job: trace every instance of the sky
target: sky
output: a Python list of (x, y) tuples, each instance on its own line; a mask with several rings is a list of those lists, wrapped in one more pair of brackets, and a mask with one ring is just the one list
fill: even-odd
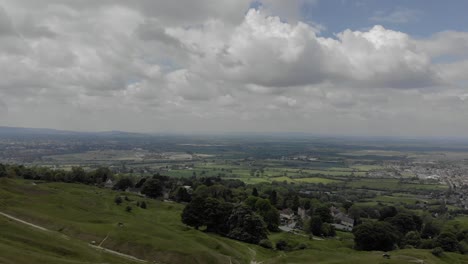
[(367, 0), (180, 0), (176, 1), (156, 0), (0, 0), (0, 126), (40, 127), (84, 131), (117, 130), (139, 132), (216, 133), (233, 132), (299, 132), (324, 135), (440, 137), (466, 137), (468, 133), (468, 34), (468, 1), (402, 0), (389, 1)]

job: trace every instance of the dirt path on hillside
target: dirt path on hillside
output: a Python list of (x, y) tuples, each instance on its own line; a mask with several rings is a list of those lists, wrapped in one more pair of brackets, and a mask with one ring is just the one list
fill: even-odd
[(0, 215), (1, 215), (12, 220), (22, 223), (29, 226), (33, 227), (37, 229), (39, 229), (43, 231), (50, 231), (47, 229), (42, 227), (23, 220), (17, 218), (8, 214), (1, 212), (0, 211)]
[[(133, 256), (122, 253), (99, 246), (88, 244), (91, 247), (95, 249), (104, 251), (108, 253), (116, 255), (135, 261), (145, 263), (148, 261), (144, 260), (143, 260)], [(53, 231), (26, 221), (20, 219), (11, 215), (1, 212), (0, 211), (0, 215), (23, 224), (27, 225), (40, 230), (48, 232), (53, 232)], [(108, 236), (106, 236), (106, 237), (101, 243), (101, 244), (106, 240)], [(63, 235), (65, 239), (69, 238)]]
[(91, 247), (95, 249), (105, 251), (105, 252), (120, 256), (126, 258), (139, 262), (145, 263), (148, 261), (140, 259), (133, 256), (122, 253), (116, 251), (101, 247), (102, 246), (96, 246), (91, 244), (87, 244)]
[(258, 262), (255, 260), (257, 253), (255, 250), (249, 247), (248, 248), (251, 253), (252, 259), (250, 262), (250, 264), (260, 264), (263, 262)]
[(102, 240), (98, 246), (98, 247), (102, 247), (102, 244), (106, 241), (109, 236), (109, 233), (107, 233), (106, 237)]

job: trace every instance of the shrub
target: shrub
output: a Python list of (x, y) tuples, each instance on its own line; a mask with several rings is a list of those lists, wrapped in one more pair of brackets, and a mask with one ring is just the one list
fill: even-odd
[(398, 231), (390, 224), (385, 222), (368, 222), (362, 224), (358, 226), (353, 230), (355, 245), (356, 249), (369, 251), (374, 250), (379, 250), (388, 251), (393, 249), (395, 244), (399, 239), (398, 235)]
[(458, 248), (461, 254), (467, 254), (468, 252), (468, 243), (464, 242), (466, 241), (461, 241), (458, 246)]
[(307, 247), (307, 245), (303, 243), (299, 244), (297, 247), (297, 249), (302, 250), (306, 249)]
[(265, 248), (271, 249), (273, 248), (273, 244), (270, 240), (266, 239), (262, 239), (259, 243), (259, 245)]
[(435, 248), (430, 252), (435, 256), (438, 257), (441, 257), (443, 255), (444, 251), (441, 247), (437, 247)]
[(433, 249), (435, 247), (433, 239), (422, 239), (419, 248), (426, 249)]
[(114, 200), (114, 202), (118, 205), (120, 205), (123, 201), (121, 197), (120, 196), (116, 196)]
[(276, 249), (279, 250), (286, 250), (288, 249), (288, 245), (286, 241), (284, 240), (279, 240), (276, 244)]
[(458, 251), (458, 242), (456, 238), (455, 234), (447, 232), (445, 233), (443, 233), (438, 236), (435, 241), (437, 247), (441, 247), (443, 250), (453, 252)]
[(415, 231), (409, 231), (404, 237), (401, 243), (403, 246), (408, 247), (406, 246), (419, 247), (421, 244), (421, 238), (419, 232)]
[(126, 212), (131, 212), (132, 211), (132, 207), (131, 206), (127, 206), (125, 209)]
[(119, 180), (113, 187), (114, 190), (119, 190), (123, 191), (130, 187), (133, 187), (133, 183), (131, 179), (127, 178), (123, 178)]

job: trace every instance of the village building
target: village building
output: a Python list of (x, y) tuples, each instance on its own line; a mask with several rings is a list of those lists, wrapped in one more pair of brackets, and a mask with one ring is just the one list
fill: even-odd
[(351, 232), (353, 230), (354, 224), (354, 219), (353, 219), (344, 213), (342, 212), (337, 208), (333, 206), (330, 208), (330, 212), (333, 218), (335, 223), (331, 224), (338, 230)]
[(110, 179), (109, 179), (105, 182), (104, 187), (107, 188), (113, 188), (114, 184), (112, 180)]

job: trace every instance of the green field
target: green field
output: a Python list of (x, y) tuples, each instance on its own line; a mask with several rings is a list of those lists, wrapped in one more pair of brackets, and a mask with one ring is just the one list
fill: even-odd
[[(284, 177), (297, 178), (318, 177), (322, 176), (327, 177), (366, 176), (369, 166), (363, 166), (362, 170), (355, 168), (338, 167), (316, 168), (291, 168), (284, 165), (286, 164), (277, 164), (261, 163), (262, 165), (253, 166), (246, 162), (242, 162), (235, 165), (231, 164), (217, 163), (196, 163), (193, 169), (174, 169), (164, 173), (165, 175), (175, 177), (189, 177), (194, 175), (207, 177), (218, 176), (230, 178), (272, 177)], [(373, 169), (381, 167), (378, 166), (372, 166)], [(252, 182), (252, 180), (243, 180), (247, 182)]]
[[(340, 239), (310, 240), (308, 236), (296, 235), (282, 232), (270, 234), (270, 239), (274, 242), (284, 238), (291, 245), (304, 244), (307, 249), (289, 252), (275, 251), (244, 243), (189, 228), (181, 223), (180, 215), (184, 205), (145, 199), (136, 195), (76, 184), (54, 183), (45, 183), (33, 185), (31, 181), (4, 179), (0, 179), (0, 211), (13, 215), (19, 218), (53, 230), (52, 234), (42, 233), (25, 225), (11, 222), (0, 217), (2, 234), (0, 238), (0, 262), (5, 263), (125, 263), (125, 261), (94, 251), (85, 245), (91, 241), (101, 241), (108, 236), (103, 245), (107, 248), (159, 263), (254, 263), (253, 260), (264, 263), (411, 263), (421, 259), (426, 263), (467, 263), (468, 259), (462, 255), (446, 253), (443, 259), (436, 258), (427, 250), (400, 250), (392, 252), (392, 259), (386, 260), (381, 257), (382, 252), (360, 252), (352, 249), (352, 235), (348, 233), (339, 233)], [(115, 195), (127, 195), (130, 200), (118, 206), (113, 202)], [(135, 206), (136, 201), (147, 201), (148, 209), (142, 209)], [(129, 214), (124, 208), (129, 204), (133, 209)], [(63, 239), (59, 233), (69, 236), (70, 240)], [(117, 223), (124, 223), (121, 228)]]
[(416, 190), (444, 190), (448, 188), (447, 185), (437, 184), (432, 184), (410, 183), (400, 183), (398, 179), (391, 179), (363, 178), (365, 179), (354, 180), (356, 181), (349, 182), (347, 186), (351, 188), (376, 189), (374, 190), (396, 190), (394, 191), (403, 190), (409, 190), (407, 191)]
[(368, 171), (375, 170), (379, 170), (383, 169), (383, 167), (378, 165), (355, 165), (351, 166), (351, 168), (361, 171)]
[(322, 183), (324, 184), (335, 183), (339, 182), (340, 181), (331, 179), (314, 177), (302, 178), (294, 178), (283, 176), (279, 176), (281, 177), (256, 177), (234, 178), (227, 178), (230, 179), (235, 179), (240, 180), (247, 184), (254, 184), (266, 182), (266, 183), (270, 183), (274, 181), (278, 182), (297, 183), (310, 183), (315, 184)]

